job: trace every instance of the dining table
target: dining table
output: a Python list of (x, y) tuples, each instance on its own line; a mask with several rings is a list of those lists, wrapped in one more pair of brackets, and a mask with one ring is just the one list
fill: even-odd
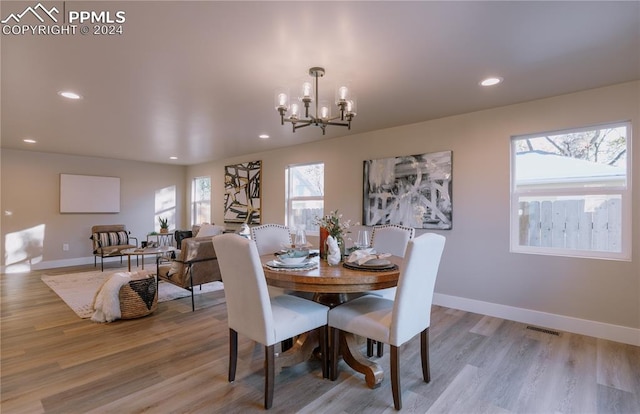
[[(332, 308), (339, 305), (368, 291), (390, 288), (397, 285), (404, 259), (396, 256), (384, 257), (395, 266), (389, 268), (380, 269), (368, 268), (358, 268), (342, 261), (336, 265), (331, 265), (324, 259), (317, 256), (311, 259), (316, 265), (308, 267), (277, 268), (273, 266), (274, 254), (260, 256), (266, 280), (268, 285), (311, 295), (314, 301), (324, 304)], [(338, 343), (343, 360), (356, 371), (364, 374), (366, 383), (371, 388), (375, 388), (381, 383), (384, 373), (379, 364), (366, 358), (361, 352), (362, 340), (353, 334), (342, 332), (338, 339), (329, 338), (329, 344)], [(278, 369), (306, 361), (312, 354), (319, 340), (314, 333), (308, 333), (297, 338), (292, 348), (278, 356), (276, 363)], [(338, 375), (328, 370), (330, 379), (335, 379)], [(327, 358), (323, 358), (323, 363), (328, 363)]]

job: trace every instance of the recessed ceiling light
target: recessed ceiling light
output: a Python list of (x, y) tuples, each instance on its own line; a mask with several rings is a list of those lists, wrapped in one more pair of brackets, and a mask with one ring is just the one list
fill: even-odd
[(490, 77), (485, 79), (480, 82), (480, 85), (485, 86), (491, 86), (496, 85), (502, 82), (503, 80), (503, 78), (499, 77)]
[(172, 160), (176, 160), (179, 158), (175, 156), (171, 156), (171, 157), (168, 158)]
[(33, 139), (23, 139), (23, 142), (30, 144), (35, 144), (37, 141)]
[(266, 134), (262, 134), (258, 136), (260, 137), (258, 138), (265, 139), (269, 138), (269, 135)]
[(69, 91), (59, 91), (58, 94), (63, 97), (70, 99), (72, 99), (77, 100), (82, 98), (82, 96), (76, 93)]

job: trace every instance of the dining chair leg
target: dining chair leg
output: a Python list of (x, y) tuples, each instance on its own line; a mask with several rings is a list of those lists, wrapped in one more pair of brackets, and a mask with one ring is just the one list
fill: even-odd
[(430, 376), (429, 346), (429, 328), (427, 328), (421, 332), (421, 360), (422, 364), (423, 378), (426, 383), (429, 383), (431, 379)]
[(384, 343), (378, 341), (377, 344), (377, 357), (381, 357), (383, 356), (384, 348)]
[(367, 346), (366, 353), (367, 357), (372, 357), (373, 355), (373, 350), (375, 341), (369, 338), (367, 338)]
[(399, 375), (399, 347), (394, 346), (390, 344), (391, 352), (390, 364), (391, 376), (391, 381), (394, 404), (395, 409), (399, 411), (402, 407), (401, 394), (400, 380)]
[(273, 401), (274, 388), (275, 374), (275, 345), (271, 345), (269, 346), (265, 346), (265, 394), (264, 405), (265, 409), (270, 409), (272, 405)]
[(321, 360), (322, 366), (322, 372), (323, 378), (329, 378), (330, 367), (329, 366), (330, 357), (328, 354), (328, 326), (325, 325), (324, 327), (318, 328), (320, 346), (320, 350), (322, 358)]
[(331, 327), (329, 331), (330, 341), (331, 339), (330, 362), (330, 378), (333, 382), (337, 379), (338, 375), (338, 369), (339, 343), (339, 339), (340, 331), (336, 328)]
[(235, 379), (237, 363), (238, 349), (238, 333), (234, 330), (230, 328), (229, 331), (229, 364), (228, 381), (232, 383)]

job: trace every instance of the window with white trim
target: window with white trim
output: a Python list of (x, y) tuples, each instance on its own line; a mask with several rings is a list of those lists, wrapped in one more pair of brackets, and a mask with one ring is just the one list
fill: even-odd
[(323, 217), (324, 199), (324, 163), (313, 163), (315, 164), (293, 165), (287, 167), (285, 173), (286, 207), (285, 223), (293, 230), (304, 229), (307, 234), (319, 234), (319, 227), (314, 223), (315, 217)]
[(192, 180), (192, 192), (191, 196), (192, 204), (191, 225), (211, 222), (211, 182), (210, 177), (197, 177)]
[(631, 151), (631, 123), (624, 122), (575, 129), (511, 137), (511, 252), (626, 260), (631, 260)]

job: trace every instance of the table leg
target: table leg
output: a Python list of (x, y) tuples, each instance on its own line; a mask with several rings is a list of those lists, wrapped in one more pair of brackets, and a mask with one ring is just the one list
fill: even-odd
[(363, 357), (363, 356), (359, 350), (359, 346), (357, 336), (351, 333), (341, 332), (340, 335), (340, 347), (343, 356), (343, 360), (353, 369), (365, 375), (366, 384), (371, 388), (376, 388), (382, 382), (384, 374), (383, 369), (376, 363)]
[(131, 255), (129, 255), (131, 254), (127, 255), (128, 259), (128, 271), (131, 272)]

